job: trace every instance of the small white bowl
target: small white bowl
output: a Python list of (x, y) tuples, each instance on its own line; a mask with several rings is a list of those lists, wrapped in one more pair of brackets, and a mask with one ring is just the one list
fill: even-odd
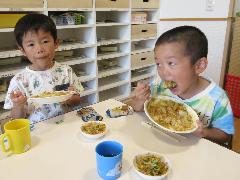
[[(164, 156), (154, 152), (147, 152), (145, 153), (136, 155), (133, 160), (133, 166), (136, 173), (140, 176), (145, 179), (152, 180), (161, 180), (165, 178), (169, 173), (171, 169), (171, 164), (169, 160)], [(162, 158), (162, 159), (166, 164), (167, 162), (168, 169), (166, 173), (162, 175), (156, 176), (147, 175), (139, 171), (139, 170), (136, 163), (136, 158), (140, 156), (145, 156), (147, 155), (154, 155), (158, 157)]]
[[(81, 126), (80, 130), (82, 135), (87, 138), (90, 139), (97, 139), (105, 135), (107, 131), (107, 127), (105, 122), (101, 121), (89, 121), (84, 123), (81, 125)], [(82, 128), (84, 126), (88, 124), (89, 124), (91, 123), (95, 123), (104, 124), (106, 126), (105, 131), (102, 132), (97, 134), (89, 134), (83, 131)]]

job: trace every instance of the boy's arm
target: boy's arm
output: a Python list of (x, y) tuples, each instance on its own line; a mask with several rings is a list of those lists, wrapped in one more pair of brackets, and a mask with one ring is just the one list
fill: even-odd
[(204, 129), (202, 123), (198, 122), (198, 130), (194, 134), (200, 137), (203, 137), (212, 141), (214, 141), (222, 144), (230, 141), (231, 137), (231, 136), (234, 132), (234, 129), (233, 116), (229, 100), (226, 95), (227, 94), (223, 94), (223, 96), (216, 102), (214, 112), (213, 111), (212, 118), (211, 127), (205, 128)]
[(23, 93), (19, 91), (13, 92), (15, 91), (11, 92), (10, 97), (11, 100), (13, 104), (13, 106), (11, 110), (11, 117), (14, 118), (25, 118), (26, 116), (26, 108), (25, 108), (27, 101), (27, 97), (22, 94)]
[(13, 108), (11, 110), (11, 117), (15, 119), (18, 118), (26, 118), (26, 111), (24, 106), (13, 106)]
[(203, 131), (203, 137), (210, 140), (218, 143), (223, 144), (230, 141), (231, 139), (231, 135), (230, 135), (219, 129), (215, 128), (204, 128)]
[(228, 134), (221, 130), (217, 128), (204, 128), (202, 122), (199, 121), (198, 124), (198, 128), (194, 133), (194, 135), (208, 139), (208, 140), (216, 142), (220, 144), (223, 144), (230, 141), (231, 137), (232, 136)]
[(20, 89), (18, 87), (18, 82), (14, 79), (16, 78), (12, 78), (9, 85), (7, 94), (5, 99), (4, 108), (5, 109), (9, 109), (11, 112), (11, 117), (14, 118), (26, 118), (27, 110), (26, 105), (27, 107), (27, 98), (24, 94), (24, 92), (20, 91)]
[(143, 83), (138, 83), (138, 84), (134, 91), (133, 92), (134, 95), (129, 102), (126, 103), (131, 106), (132, 106), (135, 111), (143, 111), (144, 103), (150, 96), (151, 93), (149, 85), (147, 85)]

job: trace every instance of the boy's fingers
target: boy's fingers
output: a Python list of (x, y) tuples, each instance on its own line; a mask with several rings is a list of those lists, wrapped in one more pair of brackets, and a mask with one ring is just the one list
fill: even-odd
[(137, 84), (137, 89), (139, 87), (140, 88), (144, 88), (148, 86), (148, 84), (147, 83), (139, 82)]
[(142, 100), (146, 100), (150, 95), (150, 92), (146, 91), (146, 92), (139, 94), (136, 95), (137, 98)]
[(151, 95), (150, 94), (150, 90), (148, 89), (142, 89), (139, 91), (135, 91), (135, 96), (138, 97), (142, 97), (146, 95), (147, 94)]

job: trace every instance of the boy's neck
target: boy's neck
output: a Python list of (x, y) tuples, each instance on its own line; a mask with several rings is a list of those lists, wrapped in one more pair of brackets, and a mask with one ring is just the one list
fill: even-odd
[(210, 82), (206, 79), (200, 76), (198, 76), (193, 84), (189, 88), (185, 94), (178, 96), (182, 99), (187, 99), (191, 98), (196, 95), (205, 90), (210, 84)]
[(55, 63), (54, 62), (50, 62), (52, 63), (44, 67), (40, 67), (38, 65), (37, 67), (33, 65), (33, 64), (29, 66), (29, 69), (35, 71), (44, 71), (50, 69), (54, 66)]

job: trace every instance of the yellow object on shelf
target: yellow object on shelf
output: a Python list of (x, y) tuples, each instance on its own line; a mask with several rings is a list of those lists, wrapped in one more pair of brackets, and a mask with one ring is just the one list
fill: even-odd
[(11, 14), (5, 13), (7, 14), (0, 14), (0, 20), (1, 18), (0, 24), (0, 28), (11, 28), (15, 27), (15, 25), (20, 18), (26, 15), (27, 14)]

